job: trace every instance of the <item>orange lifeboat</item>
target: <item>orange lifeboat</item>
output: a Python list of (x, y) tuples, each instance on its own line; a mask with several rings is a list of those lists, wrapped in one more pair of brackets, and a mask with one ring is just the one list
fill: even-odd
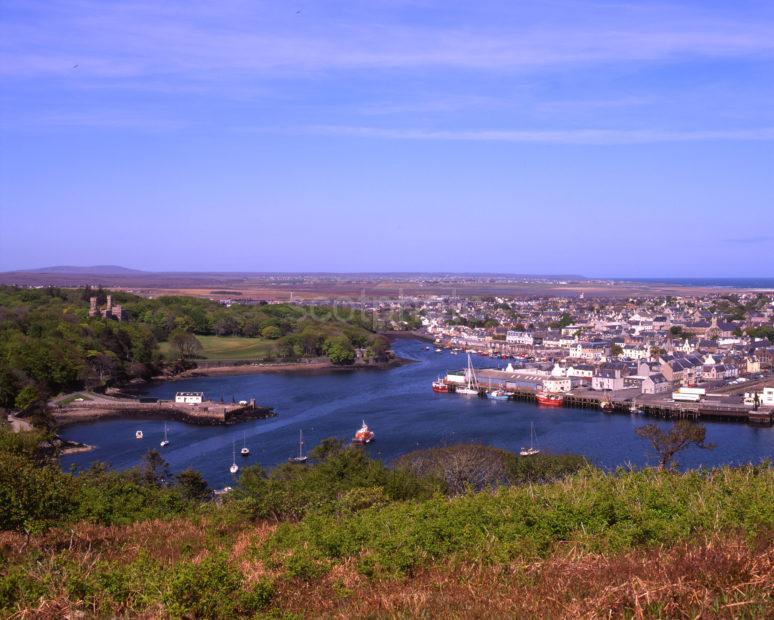
[(364, 445), (369, 443), (373, 440), (375, 435), (373, 431), (372, 432), (364, 421), (363, 422), (361, 428), (356, 432), (352, 440), (352, 443)]

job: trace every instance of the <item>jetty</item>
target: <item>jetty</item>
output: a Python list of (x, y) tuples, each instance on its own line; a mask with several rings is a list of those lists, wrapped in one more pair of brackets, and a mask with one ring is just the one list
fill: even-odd
[[(672, 401), (671, 394), (642, 394), (639, 389), (633, 388), (614, 391), (603, 391), (580, 388), (561, 393), (563, 406), (568, 408), (597, 409), (610, 413), (639, 414), (667, 419), (680, 419), (740, 422), (749, 424), (770, 426), (774, 425), (774, 408), (761, 406), (757, 410), (733, 399), (726, 394), (708, 394), (707, 397), (697, 402)], [(519, 386), (503, 382), (496, 387), (508, 393), (509, 400), (531, 402), (536, 402), (536, 393), (541, 390), (535, 387)], [(452, 394), (455, 390), (456, 383), (444, 380)]]
[(195, 425), (231, 425), (250, 420), (273, 417), (277, 414), (272, 408), (256, 405), (254, 400), (237, 403), (224, 403), (213, 401), (203, 401), (199, 403), (191, 404), (165, 400), (144, 398), (138, 399), (100, 396), (89, 400), (81, 400), (62, 405), (56, 405), (51, 409), (53, 417), (59, 426), (112, 418), (155, 419), (174, 420)]

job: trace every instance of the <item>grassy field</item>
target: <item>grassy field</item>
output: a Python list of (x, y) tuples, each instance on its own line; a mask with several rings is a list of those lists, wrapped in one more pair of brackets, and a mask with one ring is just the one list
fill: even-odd
[[(209, 360), (231, 360), (254, 359), (259, 360), (265, 358), (272, 350), (274, 345), (272, 341), (259, 338), (251, 338), (235, 336), (196, 336), (203, 346), (202, 357)], [(160, 350), (166, 356), (169, 351), (169, 343), (165, 342), (160, 344)]]

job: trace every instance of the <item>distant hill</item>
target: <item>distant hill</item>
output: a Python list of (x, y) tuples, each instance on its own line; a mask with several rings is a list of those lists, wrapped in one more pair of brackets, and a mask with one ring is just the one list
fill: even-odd
[(147, 273), (143, 271), (115, 265), (97, 265), (95, 266), (54, 266), (23, 270), (17, 270), (21, 273), (38, 273), (61, 274), (69, 274), (78, 275), (82, 274), (93, 275), (135, 275)]

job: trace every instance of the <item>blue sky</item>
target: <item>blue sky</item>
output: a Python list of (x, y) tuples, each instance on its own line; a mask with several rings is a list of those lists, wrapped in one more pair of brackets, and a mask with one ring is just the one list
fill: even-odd
[(373, 0), (363, 1), (89, 1), (47, 2), (3, 0), (0, 10), (0, 140), (0, 270), (60, 264), (116, 264), (151, 270), (355, 271), (480, 271), (530, 273), (578, 273), (591, 276), (773, 276), (774, 268), (774, 3), (763, 1), (628, 2), (575, 0), (490, 2)]

